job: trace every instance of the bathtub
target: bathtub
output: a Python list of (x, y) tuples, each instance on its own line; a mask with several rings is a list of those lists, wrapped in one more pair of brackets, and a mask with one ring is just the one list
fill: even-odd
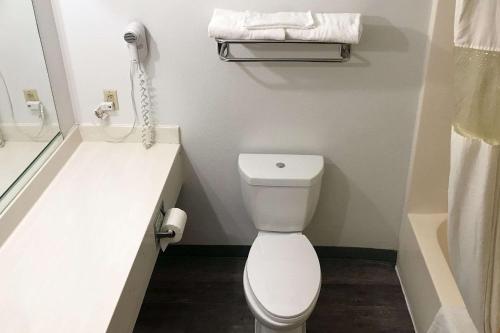
[(464, 306), (464, 302), (448, 264), (447, 229), (447, 214), (408, 214), (406, 221), (403, 221), (400, 233), (400, 242), (396, 268), (416, 331), (420, 333), (426, 333), (434, 317), (441, 306)]

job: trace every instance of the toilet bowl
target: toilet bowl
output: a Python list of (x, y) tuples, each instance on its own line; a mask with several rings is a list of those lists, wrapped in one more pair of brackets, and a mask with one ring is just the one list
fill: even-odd
[(300, 233), (284, 233), (260, 232), (252, 246), (246, 263), (244, 275), (244, 289), (247, 302), (256, 320), (256, 332), (305, 332), (305, 323), (314, 308), (319, 294), (321, 283), (321, 275), (319, 262), (313, 247), (307, 238)]
[(313, 246), (302, 232), (310, 222), (318, 201), (323, 171), (323, 160), (322, 156), (306, 155), (241, 154), (238, 161), (244, 202), (254, 224), (259, 232), (251, 247), (245, 267), (243, 282), (245, 295), (248, 305), (255, 318), (255, 333), (305, 333), (307, 320), (313, 310), (319, 295), (321, 283), (321, 273), (319, 261)]

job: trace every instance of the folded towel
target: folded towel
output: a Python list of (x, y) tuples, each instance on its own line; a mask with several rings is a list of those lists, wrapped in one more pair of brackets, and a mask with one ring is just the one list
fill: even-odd
[(272, 29), (279, 28), (309, 29), (314, 27), (314, 20), (310, 11), (306, 12), (288, 12), (266, 13), (251, 12), (247, 10), (243, 26), (250, 30)]
[(358, 44), (361, 36), (362, 30), (361, 15), (357, 13), (320, 13), (314, 14), (314, 18), (316, 26), (311, 29), (286, 29), (286, 38), (289, 39), (305, 40), (331, 42), (354, 44)]
[(283, 40), (285, 39), (285, 33), (284, 29), (251, 30), (247, 29), (243, 25), (247, 13), (221, 9), (215, 9), (211, 20), (208, 27), (209, 36), (213, 38), (228, 39), (260, 39)]

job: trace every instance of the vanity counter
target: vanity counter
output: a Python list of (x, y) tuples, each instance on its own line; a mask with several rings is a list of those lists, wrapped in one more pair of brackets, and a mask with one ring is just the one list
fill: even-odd
[(0, 332), (93, 332), (127, 332), (132, 330), (158, 253), (158, 247), (154, 235), (153, 221), (162, 203), (167, 208), (174, 207), (182, 182), (180, 152), (180, 144), (157, 144), (147, 151), (138, 143), (126, 143), (82, 142), (0, 249)]

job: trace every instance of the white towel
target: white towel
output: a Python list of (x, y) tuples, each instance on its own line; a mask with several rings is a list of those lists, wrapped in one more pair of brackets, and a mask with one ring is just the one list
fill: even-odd
[(289, 39), (305, 40), (331, 42), (354, 44), (358, 44), (360, 40), (362, 32), (361, 14), (357, 13), (320, 13), (314, 14), (314, 18), (316, 26), (311, 29), (286, 29), (286, 38)]
[(208, 27), (209, 37), (224, 39), (249, 39), (256, 40), (260, 39), (283, 40), (285, 39), (285, 33), (284, 29), (249, 30), (243, 26), (246, 15), (246, 13), (242, 12), (220, 9), (215, 9), (211, 20)]
[(285, 29), (289, 28), (300, 29), (310, 29), (315, 26), (313, 17), (310, 11), (306, 12), (288, 12), (266, 13), (251, 12), (247, 11), (245, 16), (244, 25), (247, 29), (252, 30), (274, 29), (279, 28)]
[(427, 333), (479, 333), (473, 323), (465, 306), (442, 306), (436, 315)]

